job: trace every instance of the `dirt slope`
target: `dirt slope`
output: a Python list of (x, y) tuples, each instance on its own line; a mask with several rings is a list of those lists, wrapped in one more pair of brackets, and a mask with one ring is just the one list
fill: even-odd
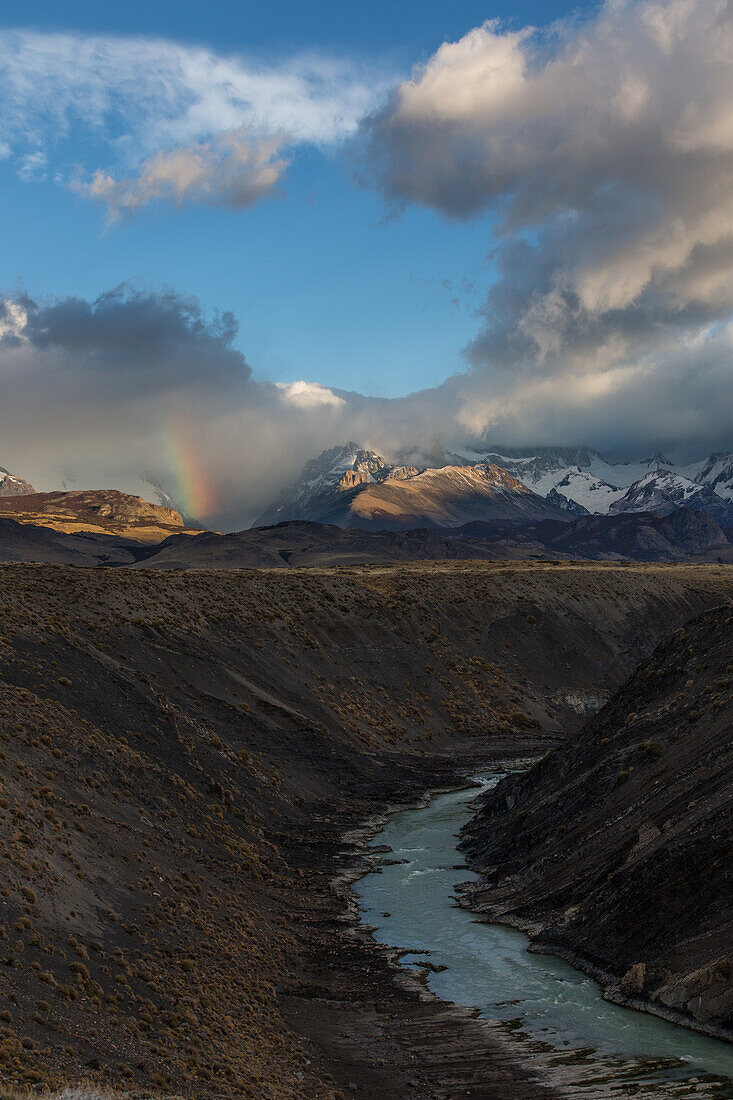
[(464, 844), (473, 864), (486, 871), (486, 883), (468, 895), (472, 907), (528, 928), (539, 945), (557, 946), (606, 973), (605, 986), (618, 995), (644, 999), (659, 1010), (675, 1009), (699, 1025), (733, 1031), (733, 832), (730, 816), (733, 775), (733, 608), (729, 602), (692, 620), (655, 651), (603, 709), (575, 737), (522, 776), (505, 780), (486, 800), (484, 808), (468, 826)]
[[(340, 903), (330, 890), (342, 828), (395, 800), (449, 780), (462, 760), (510, 752), (536, 752), (580, 722), (579, 712), (598, 703), (668, 628), (733, 591), (733, 573), (723, 567), (499, 566), (448, 563), (365, 569), (163, 573), (21, 565), (0, 567), (0, 1068), (4, 1082), (58, 1085), (84, 1074), (144, 1096), (335, 1098), (358, 1073), (367, 1099), (472, 1097), (523, 1100), (544, 1095), (527, 1067), (508, 1065), (490, 1043), (462, 1061), (468, 1025), (441, 1024), (435, 1034), (459, 1036), (419, 1071), (399, 1035), (400, 1019), (429, 1011), (413, 994), (396, 993), (383, 958), (340, 937)], [(441, 1067), (453, 1058), (461, 1090), (440, 1084)], [(339, 1024), (348, 1003), (349, 1035)]]

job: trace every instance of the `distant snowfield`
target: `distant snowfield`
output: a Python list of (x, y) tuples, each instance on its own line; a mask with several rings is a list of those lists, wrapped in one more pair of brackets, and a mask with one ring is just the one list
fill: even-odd
[[(539, 495), (546, 497), (553, 490), (594, 514), (607, 514), (611, 511), (643, 510), (666, 501), (679, 507), (691, 502), (705, 486), (725, 504), (733, 502), (733, 453), (712, 454), (708, 459), (684, 465), (675, 464), (661, 454), (639, 462), (611, 463), (598, 453), (587, 449), (540, 448), (525, 455), (492, 453), (491, 459), (502, 465)], [(699, 500), (701, 508), (709, 498), (707, 494)], [(578, 461), (562, 461), (571, 458)]]

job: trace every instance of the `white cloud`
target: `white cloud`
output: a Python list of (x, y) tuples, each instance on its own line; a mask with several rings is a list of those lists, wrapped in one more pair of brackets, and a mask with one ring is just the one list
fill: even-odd
[(309, 409), (326, 406), (339, 407), (346, 405), (344, 399), (320, 384), (300, 380), (290, 383), (275, 383), (276, 387), (280, 390), (284, 399), (289, 403), (300, 408)]
[(271, 65), (240, 56), (224, 56), (207, 49), (156, 39), (1, 31), (0, 36), (0, 149), (13, 154), (21, 174), (46, 157), (68, 162), (77, 158), (77, 139), (95, 149), (96, 163), (82, 165), (74, 187), (101, 201), (109, 200), (113, 216), (156, 199), (241, 206), (269, 193), (285, 167), (288, 158), (274, 153), (308, 142), (326, 148), (350, 135), (366, 112), (372, 110), (388, 86), (385, 75), (351, 62), (305, 54)]
[[(589, 411), (583, 393), (610, 411), (609, 394), (639, 394), (645, 380), (661, 402), (659, 416), (667, 416), (661, 387), (669, 364), (670, 392), (685, 402), (678, 367), (696, 336), (713, 325), (724, 325), (733, 314), (733, 8), (730, 0), (608, 0), (588, 21), (555, 27), (550, 34), (505, 32), (497, 23), (488, 23), (440, 49), (393, 92), (387, 106), (363, 126), (361, 150), (368, 177), (393, 204), (420, 203), (455, 219), (491, 214), (492, 252), (498, 277), (487, 293), (480, 332), (466, 350), (473, 370), (465, 380), (467, 422), (488, 427), (521, 414), (526, 425), (547, 423), (543, 410), (552, 407), (561, 423), (561, 407)], [(722, 388), (705, 388), (706, 400), (720, 402), (733, 429), (730, 395), (733, 372), (727, 344), (712, 342), (707, 350), (727, 357), (707, 378)], [(690, 389), (699, 381), (690, 368)]]

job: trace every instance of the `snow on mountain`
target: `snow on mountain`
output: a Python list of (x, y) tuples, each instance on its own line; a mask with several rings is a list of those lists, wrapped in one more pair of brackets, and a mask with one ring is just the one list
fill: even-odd
[(524, 448), (500, 447), (487, 453), (472, 446), (458, 446), (437, 454), (430, 462), (420, 458), (421, 466), (411, 465), (419, 451), (407, 452), (403, 465), (392, 465), (376, 452), (364, 449), (353, 440), (325, 451), (305, 464), (300, 479), (282, 493), (279, 501), (255, 521), (260, 526), (291, 519), (317, 519), (325, 515), (341, 515), (344, 493), (361, 493), (365, 486), (396, 480), (408, 480), (432, 469), (499, 466), (552, 506), (572, 515), (617, 513), (632, 510), (670, 511), (676, 507), (700, 507), (726, 525), (731, 522), (724, 505), (733, 502), (733, 453), (718, 453), (694, 464), (678, 465), (661, 452), (635, 462), (614, 462), (588, 446)]
[(666, 515), (679, 508), (692, 508), (707, 513), (723, 526), (733, 526), (733, 504), (719, 496), (708, 484), (702, 484), (672, 470), (657, 469), (648, 473), (629, 487), (623, 495), (612, 503), (609, 510), (610, 514), (647, 511), (660, 515)]
[(555, 487), (553, 487), (544, 499), (548, 502), (562, 509), (575, 517), (583, 516), (589, 514), (589, 510), (577, 501), (571, 497), (566, 496)]
[(608, 514), (616, 502), (624, 499), (627, 489), (648, 475), (667, 471), (693, 480), (704, 481), (718, 476), (733, 498), (733, 455), (717, 455), (703, 463), (697, 463), (687, 467), (675, 465), (668, 457), (660, 452), (637, 462), (612, 462), (595, 450), (584, 446), (568, 448), (543, 447), (530, 449), (500, 448), (486, 455), (483, 460), (501, 465), (539, 494), (562, 506), (562, 498), (594, 514)]
[(359, 486), (383, 480), (392, 475), (402, 481), (418, 473), (418, 469), (411, 466), (393, 466), (375, 452), (364, 449), (357, 443), (351, 441), (327, 450), (305, 464), (298, 481), (285, 489), (276, 504), (264, 512), (255, 522), (254, 526), (271, 525), (285, 520), (313, 518), (313, 510), (322, 510), (330, 497), (355, 489)]
[(385, 478), (360, 485), (353, 493), (343, 492), (324, 497), (314, 518), (348, 528), (357, 527), (364, 529), (402, 531), (425, 527), (443, 529), (457, 527), (476, 521), (514, 526), (546, 519), (570, 519), (564, 512), (536, 494), (502, 468), (489, 464), (464, 465), (417, 470), (408, 477), (394, 476), (391, 471)]
[(6, 470), (0, 466), (0, 496), (6, 497), (32, 494), (36, 492), (33, 486), (29, 483)]
[(468, 462), (457, 455), (454, 462), (419, 468), (411, 464), (393, 465), (376, 453), (350, 442), (323, 452), (304, 466), (300, 479), (283, 493), (279, 501), (256, 520), (255, 526), (265, 526), (288, 520), (309, 520), (347, 527), (357, 526), (378, 529), (405, 530), (418, 526), (451, 527), (477, 519), (491, 519), (509, 523), (562, 517), (564, 512), (551, 502), (547, 502), (504, 469), (487, 462)]
[(720, 497), (733, 503), (733, 453), (719, 452), (711, 455), (703, 464), (698, 464), (694, 476), (694, 481), (708, 486)]

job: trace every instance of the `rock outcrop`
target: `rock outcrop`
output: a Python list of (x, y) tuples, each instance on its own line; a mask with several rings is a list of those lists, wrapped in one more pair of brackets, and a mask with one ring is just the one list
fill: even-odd
[(174, 509), (149, 503), (140, 497), (127, 495), (116, 490), (75, 490), (66, 492), (32, 493), (0, 499), (0, 516), (20, 522), (48, 528), (58, 532), (72, 533), (112, 534), (143, 543), (158, 542), (183, 528), (182, 516)]

